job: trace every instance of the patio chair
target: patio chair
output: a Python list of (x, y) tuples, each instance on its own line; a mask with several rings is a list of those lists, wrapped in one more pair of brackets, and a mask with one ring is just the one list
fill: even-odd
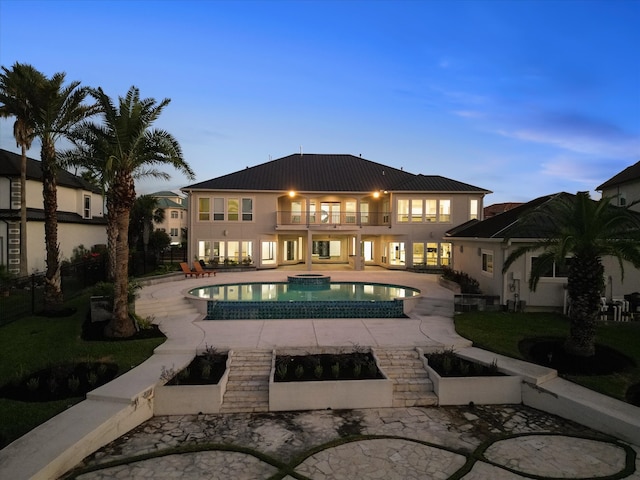
[(182, 262), (181, 261), (180, 266), (185, 276), (186, 279), (188, 275), (189, 276), (191, 277), (196, 276), (196, 278), (200, 275), (197, 271), (193, 271), (191, 270), (186, 262)]
[(206, 274), (206, 275), (210, 277), (212, 272), (215, 277), (216, 273), (215, 269), (214, 271), (205, 270), (199, 262), (195, 262), (194, 264), (194, 268), (196, 273), (203, 276)]

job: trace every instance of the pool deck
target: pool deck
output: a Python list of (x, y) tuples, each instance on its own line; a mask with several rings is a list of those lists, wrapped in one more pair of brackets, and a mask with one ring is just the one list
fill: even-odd
[[(209, 346), (221, 349), (267, 349), (275, 347), (315, 347), (319, 346), (428, 347), (456, 348), (469, 358), (486, 358), (494, 355), (472, 346), (470, 342), (456, 334), (453, 322), (453, 293), (438, 285), (437, 276), (378, 269), (361, 272), (332, 270), (328, 273), (334, 281), (359, 281), (400, 284), (420, 289), (423, 297), (407, 319), (360, 319), (205, 321), (184, 296), (185, 291), (199, 285), (241, 282), (284, 281), (292, 269), (280, 269), (271, 271), (220, 273), (215, 277), (194, 279), (175, 276), (162, 283), (144, 286), (136, 305), (137, 312), (144, 315), (152, 314), (168, 338), (147, 361), (87, 395), (87, 399), (38, 427), (0, 451), (0, 478), (31, 479), (57, 478), (80, 463), (88, 455), (115, 440), (151, 418), (153, 393), (161, 366), (186, 366), (197, 351)], [(528, 389), (525, 404), (577, 422), (632, 444), (637, 453), (640, 442), (640, 409), (585, 389), (557, 377), (554, 371), (499, 355), (499, 361), (524, 378), (523, 389)], [(543, 453), (534, 445), (529, 456), (540, 465), (546, 465), (549, 453), (559, 454), (558, 460), (567, 464), (569, 470), (585, 463), (584, 453), (579, 447), (581, 440), (559, 437), (548, 442), (551, 452)], [(410, 426), (421, 413), (437, 417), (439, 409), (389, 409), (390, 413), (380, 412), (381, 416), (393, 415), (394, 410)], [(366, 465), (371, 459), (364, 456), (361, 464), (351, 462), (354, 453), (346, 450), (345, 463), (337, 470), (312, 478), (342, 478), (336, 472), (348, 472), (349, 466)], [(175, 429), (174, 416), (151, 422), (141, 434), (153, 436), (154, 422)], [(618, 473), (622, 467), (603, 464), (603, 471), (589, 470), (592, 475)], [(363, 478), (375, 478), (386, 468), (389, 475), (383, 478), (410, 478), (394, 475), (394, 464)], [(506, 462), (520, 450), (517, 442), (503, 453)], [(460, 429), (459, 440), (464, 443), (469, 435), (462, 425), (450, 426), (445, 429)], [(144, 478), (134, 474), (135, 465), (118, 475), (122, 478)], [(157, 478), (166, 478), (162, 462), (155, 462)], [(273, 435), (282, 433), (280, 425), (265, 438), (268, 443), (276, 440)], [(222, 454), (221, 465), (228, 465), (235, 452)], [(322, 426), (324, 411), (303, 418), (317, 418)], [(639, 478), (636, 465), (628, 476), (616, 478)], [(82, 478), (113, 478), (114, 472), (103, 471), (104, 476)], [(380, 444), (386, 450), (394, 440), (390, 439)], [(464, 413), (472, 428), (474, 415)], [(269, 476), (241, 476), (234, 478), (265, 478)], [(569, 447), (556, 445), (556, 441), (569, 443)], [(464, 478), (488, 478), (482, 474)], [(229, 422), (236, 417), (220, 415)], [(249, 417), (244, 416), (240, 423), (247, 424)], [(438, 429), (438, 419), (430, 429)], [(573, 473), (567, 477), (585, 476)], [(171, 437), (162, 433), (162, 440)], [(189, 433), (194, 425), (185, 428)], [(449, 446), (448, 439), (441, 444)], [(428, 460), (429, 453), (420, 462)]]

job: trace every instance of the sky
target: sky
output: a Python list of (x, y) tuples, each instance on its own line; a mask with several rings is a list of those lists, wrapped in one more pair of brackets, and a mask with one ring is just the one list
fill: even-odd
[[(10, 68), (15, 62), (28, 63), (49, 76), (59, 71), (89, 87), (101, 87), (114, 101), (135, 84), (144, 98), (172, 99), (154, 126), (168, 130), (178, 141), (197, 178), (192, 182), (170, 168), (171, 181), (141, 180), (135, 185), (138, 194), (177, 189), (295, 153), (351, 154), (416, 174), (440, 175), (492, 191), (484, 203), (525, 202), (554, 192), (594, 191), (597, 186), (640, 159), (640, 0), (578, 0), (214, 1), (0, 0), (0, 65)], [(19, 152), (12, 135), (12, 120), (0, 121), (0, 148)], [(28, 155), (39, 160), (41, 146), (35, 142)]]

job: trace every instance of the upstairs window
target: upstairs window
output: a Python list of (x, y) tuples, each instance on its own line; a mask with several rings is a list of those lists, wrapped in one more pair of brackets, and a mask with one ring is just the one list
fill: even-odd
[(397, 204), (397, 223), (405, 223), (409, 221), (409, 199), (398, 199)]
[(253, 202), (251, 198), (243, 198), (242, 201), (242, 221), (252, 221), (253, 219)]
[(470, 220), (477, 219), (479, 218), (478, 214), (479, 210), (479, 203), (477, 199), (471, 199), (470, 202), (470, 213), (469, 218)]
[(215, 221), (224, 221), (224, 198), (214, 198), (213, 219)]
[(422, 219), (423, 211), (423, 201), (420, 199), (411, 199), (411, 222), (422, 222), (423, 218)]
[(451, 200), (439, 200), (439, 221), (446, 223), (451, 222)]
[(229, 198), (227, 202), (227, 221), (239, 221), (239, 202), (238, 198)]
[(179, 211), (172, 210), (170, 213), (170, 217), (173, 219), (177, 219), (179, 217), (178, 212)]
[(210, 198), (198, 198), (198, 219), (201, 221), (210, 221)]
[(86, 219), (90, 219), (91, 217), (91, 196), (87, 195), (85, 195), (83, 199), (83, 218)]
[(433, 199), (427, 199), (425, 203), (426, 203), (426, 216), (425, 218), (426, 222), (436, 222), (437, 218), (437, 200)]

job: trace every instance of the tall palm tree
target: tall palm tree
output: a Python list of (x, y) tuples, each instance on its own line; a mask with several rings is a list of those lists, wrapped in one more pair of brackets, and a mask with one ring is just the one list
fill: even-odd
[(41, 154), (46, 255), (46, 271), (44, 297), (45, 311), (58, 311), (63, 305), (63, 295), (61, 285), (60, 259), (57, 222), (57, 182), (56, 177), (59, 166), (56, 155), (56, 142), (63, 138), (68, 138), (76, 125), (97, 111), (96, 105), (83, 104), (89, 92), (88, 87), (80, 87), (80, 82), (74, 81), (64, 86), (66, 73), (60, 72), (46, 79), (29, 93), (33, 123), (33, 135), (41, 140)]
[(117, 107), (101, 88), (91, 92), (100, 107), (103, 117), (103, 124), (86, 123), (82, 130), (89, 155), (88, 164), (102, 167), (101, 181), (107, 186), (108, 221), (112, 234), (117, 233), (112, 241), (115, 245), (114, 307), (112, 319), (106, 330), (107, 335), (115, 337), (127, 337), (135, 334), (135, 326), (129, 316), (127, 296), (128, 290), (128, 269), (129, 251), (128, 234), (131, 210), (136, 198), (134, 179), (139, 175), (168, 176), (154, 169), (159, 165), (170, 165), (191, 179), (195, 178), (193, 172), (183, 158), (180, 146), (174, 137), (164, 130), (150, 128), (171, 100), (165, 99), (158, 104), (154, 98), (141, 99), (139, 89), (132, 85), (125, 97), (120, 97)]
[(568, 264), (568, 294), (571, 307), (569, 311), (570, 331), (565, 343), (565, 351), (573, 355), (587, 357), (595, 355), (596, 322), (599, 314), (600, 300), (604, 287), (604, 269), (601, 257), (610, 256), (617, 258), (624, 279), (624, 261), (629, 261), (635, 268), (640, 268), (640, 216), (627, 208), (614, 207), (610, 203), (611, 198), (604, 197), (597, 201), (591, 200), (588, 192), (578, 192), (575, 196), (564, 193), (558, 194), (526, 215), (510, 235), (530, 237), (537, 235), (541, 240), (517, 248), (505, 259), (503, 274), (515, 260), (528, 252), (542, 251), (532, 265), (529, 287), (534, 292), (539, 280), (555, 263), (560, 266)]
[(33, 92), (37, 85), (43, 83), (46, 77), (30, 65), (16, 62), (10, 70), (3, 66), (0, 75), (0, 118), (15, 117), (13, 132), (17, 144), (21, 149), (20, 188), (20, 276), (28, 276), (27, 235), (26, 181), (27, 150), (30, 149), (35, 136), (32, 115), (32, 110), (28, 92)]

